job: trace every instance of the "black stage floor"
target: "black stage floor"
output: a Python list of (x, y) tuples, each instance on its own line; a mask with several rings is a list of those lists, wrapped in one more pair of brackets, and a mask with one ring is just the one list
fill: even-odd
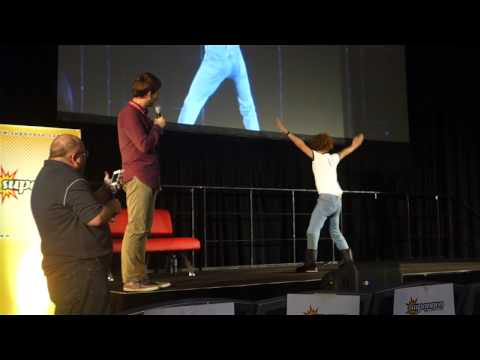
[[(186, 273), (179, 272), (175, 277), (168, 274), (156, 274), (151, 276), (153, 280), (172, 282), (171, 287), (150, 293), (126, 293), (122, 291), (119, 276), (116, 276), (116, 281), (111, 284), (112, 306), (113, 313), (124, 313), (131, 309), (146, 307), (153, 305), (189, 299), (210, 298), (216, 298), (255, 301), (281, 296), (295, 292), (308, 292), (322, 289), (322, 279), (328, 272), (337, 270), (338, 265), (332, 265), (319, 266), (319, 273), (295, 273), (295, 265), (287, 265), (208, 269), (198, 271), (196, 277), (188, 277)], [(364, 285), (361, 291), (372, 291), (399, 285), (398, 283), (389, 283), (388, 274), (396, 272), (402, 284), (421, 282), (446, 282), (465, 283), (480, 282), (480, 261), (461, 262), (453, 261), (446, 262), (383, 262), (357, 263), (360, 275), (360, 282), (369, 281), (369, 285)]]

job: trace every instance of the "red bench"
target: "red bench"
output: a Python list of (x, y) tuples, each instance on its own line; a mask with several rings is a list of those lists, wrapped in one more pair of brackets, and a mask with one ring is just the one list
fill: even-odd
[[(164, 209), (155, 209), (152, 226), (151, 233), (146, 243), (146, 253), (161, 252), (192, 251), (192, 259), (194, 262), (194, 251), (200, 249), (200, 241), (193, 237), (172, 237), (173, 229), (170, 212)], [(120, 213), (116, 215), (113, 222), (109, 222), (112, 237), (114, 253), (121, 253), (122, 241), (126, 227), (128, 223), (128, 214), (126, 209), (122, 209)], [(192, 265), (184, 253), (180, 253), (185, 263), (189, 273), (194, 275)]]

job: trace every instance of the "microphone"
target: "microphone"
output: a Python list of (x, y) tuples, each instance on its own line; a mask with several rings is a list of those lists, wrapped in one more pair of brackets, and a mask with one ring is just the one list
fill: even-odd
[[(158, 105), (154, 107), (155, 115), (156, 113), (156, 118), (162, 117), (161, 108), (162, 107)], [(160, 128), (160, 134), (164, 135), (163, 134), (163, 128)]]
[(162, 116), (161, 111), (161, 106), (158, 106), (158, 105), (154, 107), (155, 113), (157, 118)]

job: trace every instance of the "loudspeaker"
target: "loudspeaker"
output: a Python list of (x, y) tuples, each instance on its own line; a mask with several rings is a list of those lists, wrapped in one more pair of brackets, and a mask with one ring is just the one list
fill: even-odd
[(342, 265), (336, 270), (325, 274), (320, 285), (322, 289), (341, 291), (375, 291), (395, 287), (402, 284), (402, 278), (399, 263), (395, 262), (383, 262), (381, 263), (367, 263), (363, 264), (353, 263), (347, 263)]
[(346, 291), (359, 291), (359, 272), (357, 266), (353, 263), (347, 263), (340, 266), (337, 270), (329, 272), (323, 276), (321, 282), (320, 287), (325, 290)]
[(369, 290), (376, 291), (399, 286), (403, 284), (402, 276), (400, 270), (400, 263), (391, 261), (392, 262), (366, 263), (357, 265), (359, 272), (359, 284), (360, 290)]

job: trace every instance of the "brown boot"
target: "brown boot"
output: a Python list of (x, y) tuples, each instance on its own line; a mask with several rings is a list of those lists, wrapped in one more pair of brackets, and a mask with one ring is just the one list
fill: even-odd
[(350, 249), (342, 250), (340, 252), (342, 256), (342, 263), (339, 265), (342, 265), (348, 263), (354, 263), (353, 256), (351, 249), (349, 248)]
[(296, 271), (297, 272), (301, 273), (306, 272), (318, 272), (318, 269), (316, 265), (317, 254), (317, 250), (315, 250), (307, 249), (305, 253), (305, 258), (304, 265), (297, 268)]

